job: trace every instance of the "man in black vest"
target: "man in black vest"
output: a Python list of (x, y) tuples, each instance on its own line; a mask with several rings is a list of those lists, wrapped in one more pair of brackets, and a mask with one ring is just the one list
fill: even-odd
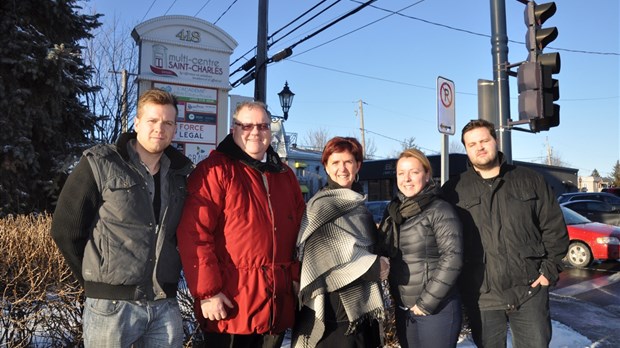
[(184, 204), (186, 179), (193, 166), (190, 160), (170, 145), (176, 130), (177, 105), (174, 96), (162, 90), (153, 89), (146, 92), (139, 98), (136, 118), (134, 122), (135, 133), (123, 133), (115, 145), (97, 145), (85, 151), (81, 159), (63, 187), (53, 219), (51, 234), (75, 276), (84, 287), (86, 298), (83, 317), (84, 343), (86, 347), (182, 347), (184, 337), (181, 316), (176, 296), (181, 267), (180, 259), (176, 246), (176, 229)]

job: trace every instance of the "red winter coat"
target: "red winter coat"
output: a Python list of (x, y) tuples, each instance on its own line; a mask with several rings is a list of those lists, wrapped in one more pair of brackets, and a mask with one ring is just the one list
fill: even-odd
[[(231, 334), (280, 333), (294, 324), (296, 298), (292, 286), (292, 281), (299, 281), (299, 265), (295, 258), (295, 245), (305, 205), (297, 179), (291, 169), (280, 162), (281, 172), (266, 171), (262, 173), (248, 164), (231, 158), (219, 151), (213, 151), (208, 158), (200, 163), (190, 176), (188, 182), (188, 193), (182, 218), (177, 230), (178, 245), (188, 286), (195, 300), (196, 317), (205, 331)], [(212, 321), (203, 318), (199, 301), (220, 293), (224, 293), (233, 302), (234, 308), (228, 310), (227, 319)]]

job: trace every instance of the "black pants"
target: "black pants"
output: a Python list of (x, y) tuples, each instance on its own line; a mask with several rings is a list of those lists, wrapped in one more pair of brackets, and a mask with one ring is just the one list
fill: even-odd
[(422, 347), (427, 348), (451, 348), (456, 347), (461, 327), (462, 319), (461, 302), (458, 296), (454, 296), (439, 312), (432, 315), (420, 316), (415, 315), (412, 311), (397, 307), (395, 311), (397, 336), (401, 347), (404, 348)]
[(512, 343), (514, 348), (547, 348), (551, 340), (552, 332), (549, 304), (549, 296), (548, 287), (542, 285), (535, 295), (524, 303), (517, 309), (512, 311), (500, 310), (478, 310), (476, 305), (466, 304), (467, 312), (472, 333), (472, 337), (477, 346), (483, 348), (506, 348), (507, 336), (507, 323), (509, 324), (512, 335)]
[(203, 347), (232, 348), (280, 348), (284, 338), (284, 333), (278, 335), (258, 334), (240, 335), (236, 334), (214, 333), (205, 332), (204, 335), (205, 339)]

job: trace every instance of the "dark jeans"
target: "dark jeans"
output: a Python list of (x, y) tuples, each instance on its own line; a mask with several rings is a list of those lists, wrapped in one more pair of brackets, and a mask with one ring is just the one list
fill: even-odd
[(401, 347), (404, 348), (410, 347), (441, 348), (456, 347), (462, 323), (461, 302), (458, 296), (454, 296), (438, 313), (432, 315), (420, 316), (415, 316), (411, 310), (407, 310), (397, 307), (395, 315), (397, 336)]
[(507, 322), (512, 334), (512, 347), (517, 348), (548, 348), (552, 334), (549, 303), (548, 287), (544, 286), (536, 294), (517, 309), (512, 311), (498, 310), (486, 310), (480, 311), (478, 316), (475, 311), (467, 311), (474, 341), (479, 348), (505, 348), (507, 344)]
[(234, 348), (277, 348), (281, 347), (285, 334), (283, 333), (279, 335), (257, 334), (240, 335), (234, 334), (216, 333), (206, 332), (204, 335), (205, 339), (203, 347)]

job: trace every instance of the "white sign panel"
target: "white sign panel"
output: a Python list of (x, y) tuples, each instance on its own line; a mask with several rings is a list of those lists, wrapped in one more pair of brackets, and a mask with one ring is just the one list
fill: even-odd
[(185, 107), (188, 113), (192, 112), (216, 114), (217, 113), (217, 109), (216, 105), (189, 103), (189, 102), (185, 104)]
[(180, 101), (197, 102), (204, 103), (217, 104), (217, 89), (196, 87), (184, 85), (169, 84), (159, 83), (154, 83), (154, 88), (162, 89), (174, 95)]
[(229, 54), (224, 52), (208, 51), (201, 49), (177, 46), (151, 42), (143, 42), (141, 46), (141, 59), (140, 74), (142, 78), (148, 79), (150, 77), (165, 78), (178, 83), (188, 83), (206, 85), (224, 88), (229, 88)]
[(439, 132), (444, 134), (455, 135), (455, 87), (452, 81), (439, 76), (437, 79), (437, 104), (438, 126)]
[(184, 152), (187, 157), (194, 163), (198, 163), (204, 159), (207, 158), (211, 151), (217, 147), (213, 144), (208, 144), (188, 143), (183, 144), (184, 148)]
[(173, 139), (174, 142), (184, 142), (207, 143), (216, 143), (216, 126), (214, 125), (199, 123), (177, 122), (177, 127), (175, 135)]

